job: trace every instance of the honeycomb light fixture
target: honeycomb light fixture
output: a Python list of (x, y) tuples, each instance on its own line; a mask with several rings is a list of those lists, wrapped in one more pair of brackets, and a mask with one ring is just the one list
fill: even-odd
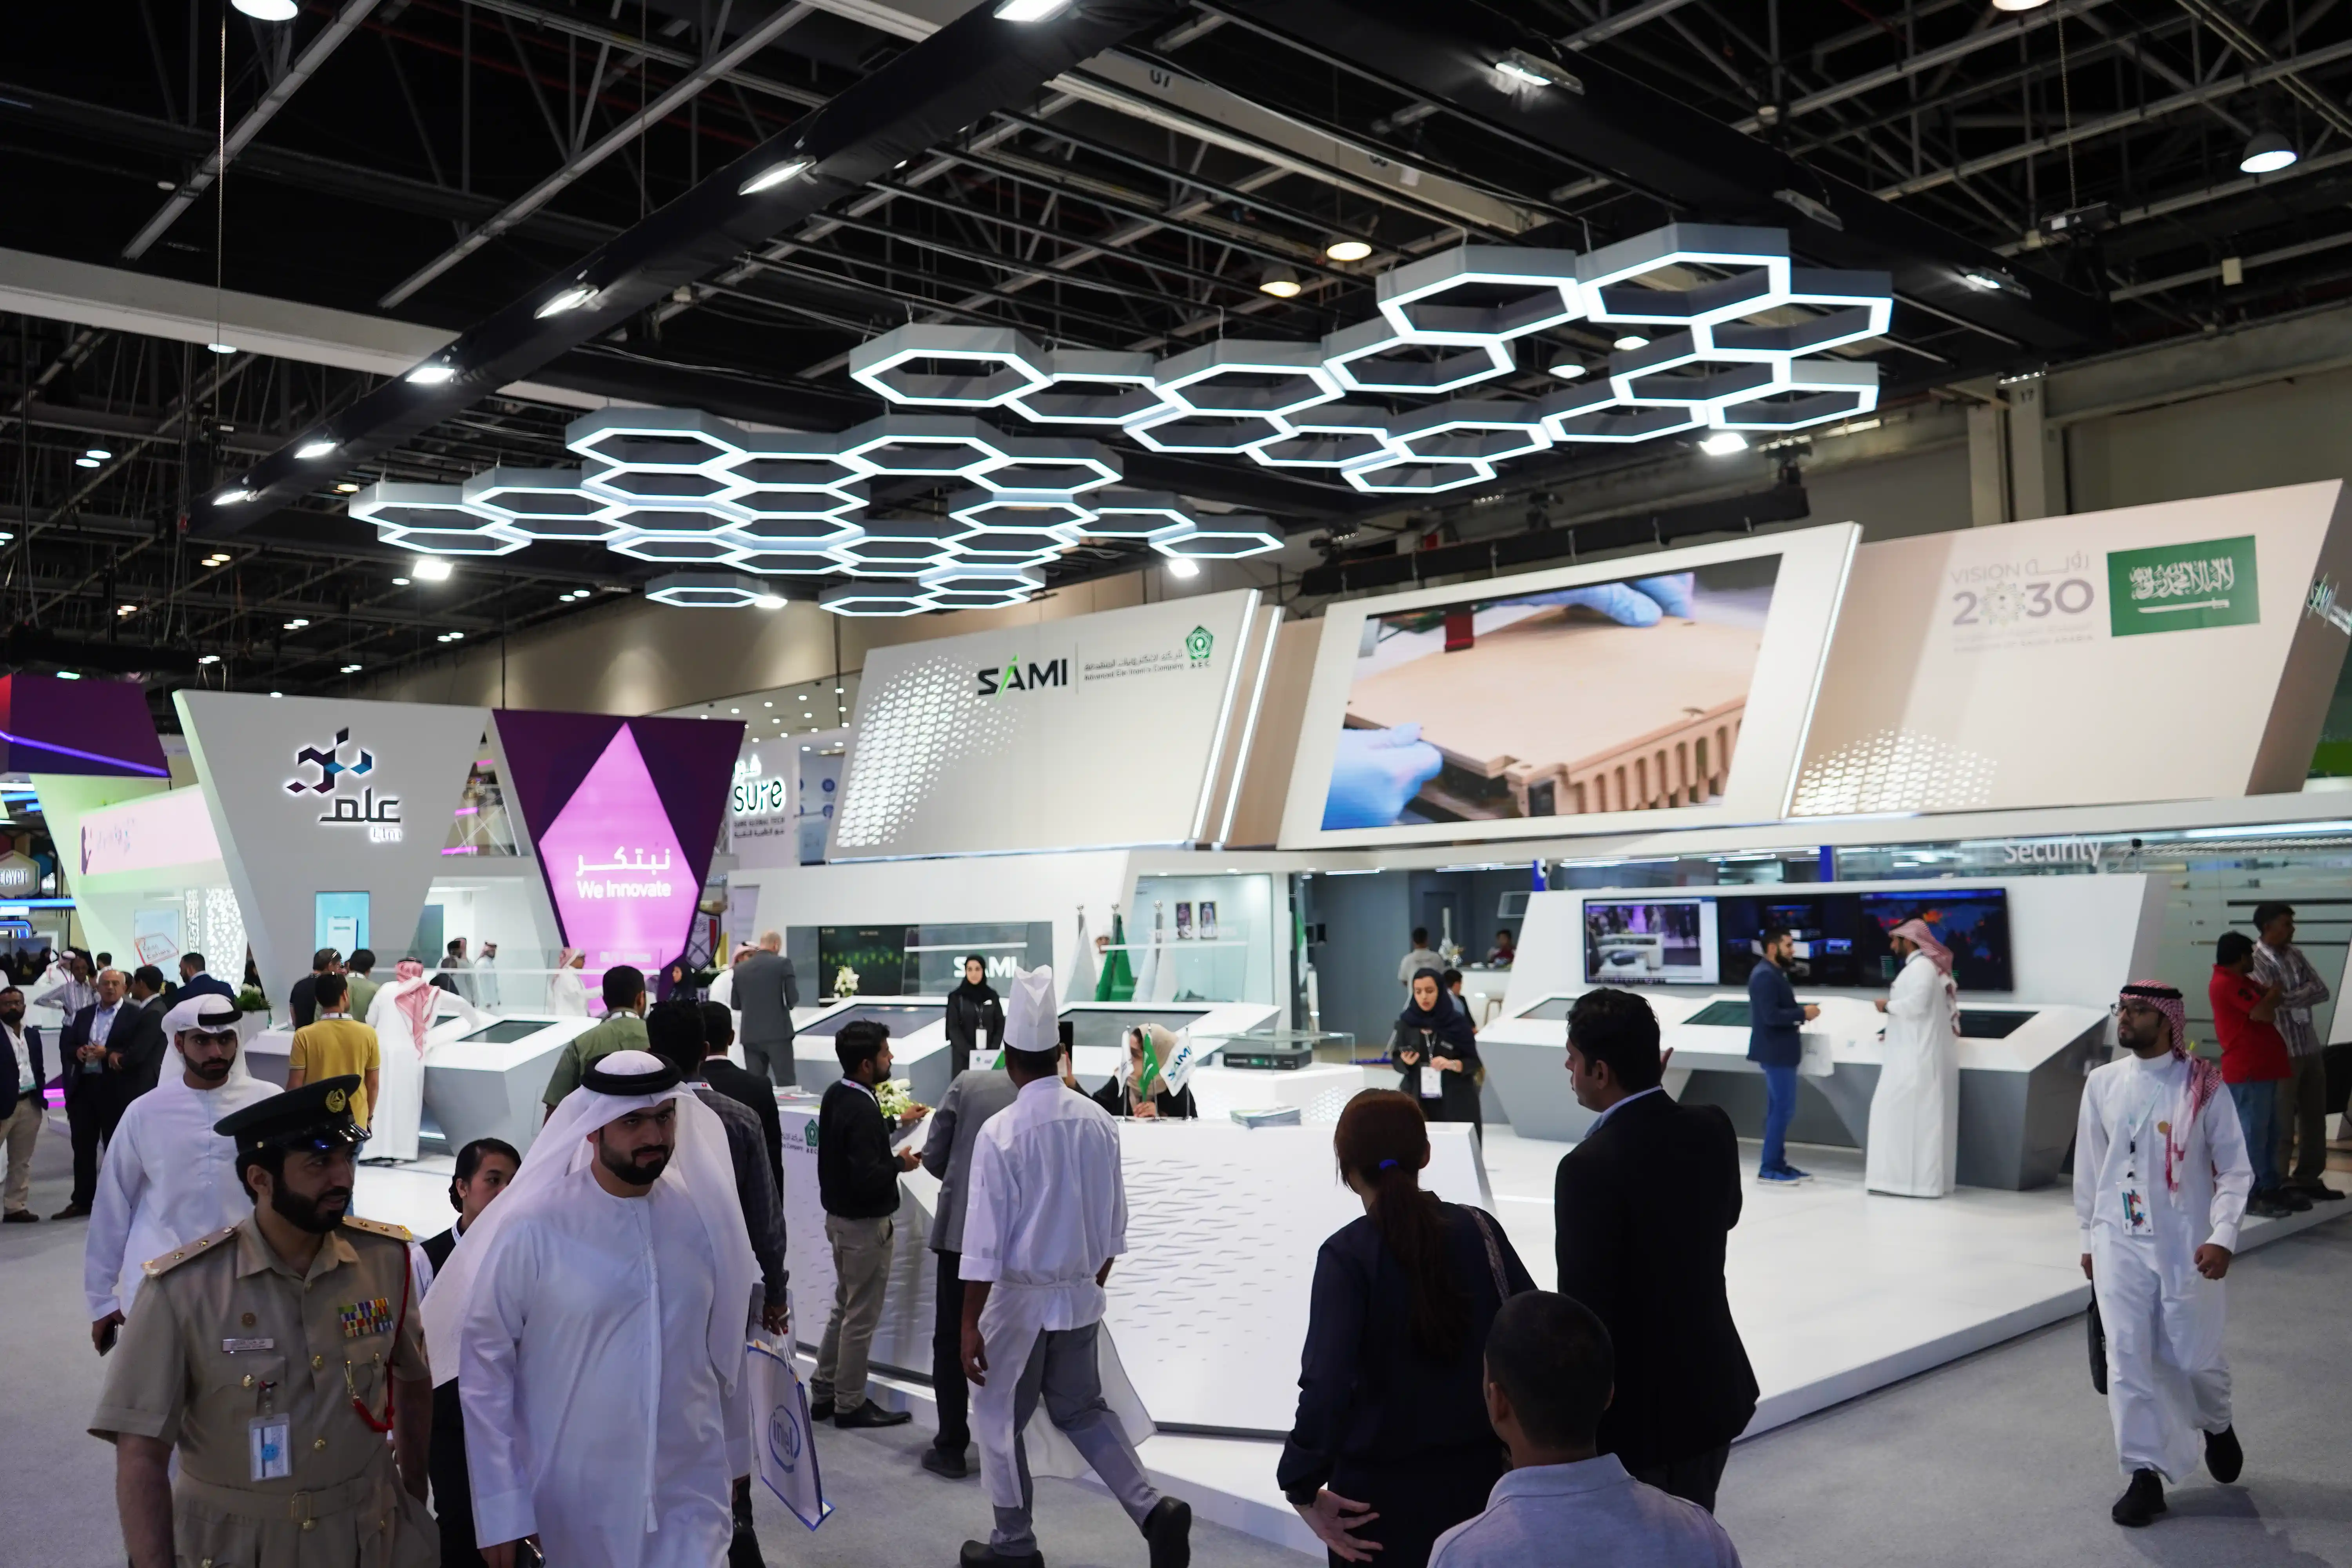
[[(775, 600), (777, 577), (844, 577), (818, 597), (832, 614), (898, 616), (1020, 602), (1044, 586), (1044, 565), (1086, 541), (1140, 543), (1180, 570), (1278, 549), (1281, 532), (1261, 518), (1203, 514), (1178, 495), (1127, 489), (1117, 436), (1150, 451), (1321, 471), (1370, 496), (1435, 495), (1494, 481), (1499, 465), (1561, 445), (1633, 445), (1683, 435), (1791, 431), (1874, 409), (1878, 368), (1853, 352), (1890, 329), (1894, 298), (1887, 275), (1797, 267), (1782, 229), (1675, 223), (1589, 252), (1469, 244), (1394, 268), (1376, 279), (1377, 313), (1309, 342), (1218, 340), (1168, 355), (1045, 346), (1013, 328), (908, 322), (854, 349), (848, 373), (889, 411), (845, 431), (752, 430), (694, 409), (604, 408), (575, 420), (564, 436), (579, 468), (492, 468), (457, 486), (383, 482), (349, 496), (350, 514), (446, 571), (446, 556), (504, 554), (541, 540), (598, 544), (625, 557), (667, 564), (656, 602), (719, 608)], [(1573, 353), (1531, 352), (1552, 390), (1534, 397), (1481, 396), (1469, 389), (1517, 373), (1520, 340), (1580, 320), (1616, 342), (1604, 365)], [(869, 517), (875, 498), (929, 490), (943, 516)], [(788, 160), (751, 183), (807, 173)], [(456, 372), (446, 355), (419, 369)]]

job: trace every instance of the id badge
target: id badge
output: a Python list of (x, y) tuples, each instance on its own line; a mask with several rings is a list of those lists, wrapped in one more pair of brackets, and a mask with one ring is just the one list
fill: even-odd
[(249, 1421), (250, 1479), (255, 1482), (290, 1478), (290, 1416), (284, 1415), (256, 1416)]
[(2145, 1194), (2137, 1182), (2126, 1182), (2118, 1186), (2125, 1235), (2134, 1237), (2153, 1237), (2154, 1229)]
[(1443, 1098), (1443, 1075), (1433, 1058), (1425, 1057), (1419, 1072), (1419, 1096), (1424, 1100), (1434, 1100)]

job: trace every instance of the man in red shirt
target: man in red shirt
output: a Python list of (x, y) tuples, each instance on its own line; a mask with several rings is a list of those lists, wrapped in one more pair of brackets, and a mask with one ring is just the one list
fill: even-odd
[(2243, 932), (2232, 931), (2222, 933), (2215, 943), (2216, 962), (2209, 985), (2209, 997), (2222, 1048), (2222, 1076), (2235, 1106), (2255, 1176), (2248, 1212), (2275, 1218), (2310, 1207), (2310, 1201), (2283, 1184), (2278, 1167), (2277, 1109), (2280, 1089), (2293, 1070), (2286, 1043), (2273, 1021), (2283, 990), (2276, 983), (2266, 984), (2252, 978), (2253, 943)]

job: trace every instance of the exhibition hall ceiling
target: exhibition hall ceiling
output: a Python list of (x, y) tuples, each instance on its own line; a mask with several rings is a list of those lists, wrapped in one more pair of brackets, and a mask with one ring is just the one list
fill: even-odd
[[(1866, 368), (1888, 400), (2335, 300), (2347, 274), (2352, 13), (2206, 0), (2059, 0), (2011, 13), (1972, 0), (1541, 0), (1479, 9), (1429, 0), (1088, 0), (979, 53), (959, 0), (306, 0), (290, 22), (257, 21), (215, 0), (28, 8), (0, 74), (0, 146), (12, 187), (0, 245), (89, 268), (75, 286), (1, 289), (0, 489), (10, 661), (318, 690), (576, 613), (680, 567), (554, 538), (420, 580), (413, 555), (350, 515), (350, 498), (373, 484), (461, 487), (485, 471), (574, 467), (565, 430), (599, 402), (698, 412), (746, 430), (845, 432), (898, 406), (850, 374), (859, 347), (911, 326), (1014, 335), (1042, 356), (1177, 360), (1224, 342), (1317, 344), (1381, 317), (1381, 279), (1462, 247), (1596, 253), (1672, 223), (1784, 229), (1797, 267), (1890, 276), (1885, 331), (1815, 357)], [(1171, 496), (1194, 515), (1260, 517), (1281, 537), (1399, 505), (1326, 469), (1154, 447), (1121, 426), (1072, 433), (1118, 452), (1124, 488)], [(1456, 397), (1523, 404), (1559, 391), (1553, 366), (1572, 358), (1601, 385), (1623, 331), (1585, 314), (1512, 339), (1505, 370)], [(1081, 531), (1075, 546), (1027, 570), (1047, 589), (1155, 559), (1152, 540)], [(1608, 459), (1607, 449), (1554, 440), (1454, 495), (1529, 491)], [(1433, 401), (1348, 389), (1378, 420), (1306, 437), (1341, 447)], [(261, 302), (253, 347), (220, 337), (215, 287)], [(950, 495), (876, 495), (875, 514), (949, 522)], [(263, 490), (246, 519), (209, 501), (252, 473)], [(400, 390), (453, 333), (440, 390)], [(944, 70), (923, 47), (944, 24), (971, 70)], [(815, 598), (833, 577), (778, 576), (776, 598)], [(788, 166), (800, 136), (813, 161), (748, 194), (752, 176)], [(344, 438), (307, 459), (294, 444), (330, 426)], [(637, 258), (625, 278), (582, 275), (611, 257)], [(319, 307), (402, 329), (370, 336)], [(546, 319), (536, 312), (573, 287), (589, 296)], [(121, 273), (153, 287), (126, 310)], [(877, 110), (873, 82), (910, 84)]]

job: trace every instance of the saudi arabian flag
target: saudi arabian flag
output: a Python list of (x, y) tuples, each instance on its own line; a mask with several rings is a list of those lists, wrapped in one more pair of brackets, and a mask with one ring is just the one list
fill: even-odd
[(1125, 1002), (1133, 1000), (1135, 979), (1125, 946), (1126, 942), (1122, 914), (1114, 907), (1113, 928), (1109, 951), (1095, 991), (1095, 1000), (1098, 1002)]
[(1141, 1063), (1140, 1080), (1148, 1093), (1181, 1094), (1202, 1053), (1196, 1050), (1187, 1033), (1171, 1033), (1162, 1026), (1147, 1026), (1136, 1031), (1141, 1037)]

